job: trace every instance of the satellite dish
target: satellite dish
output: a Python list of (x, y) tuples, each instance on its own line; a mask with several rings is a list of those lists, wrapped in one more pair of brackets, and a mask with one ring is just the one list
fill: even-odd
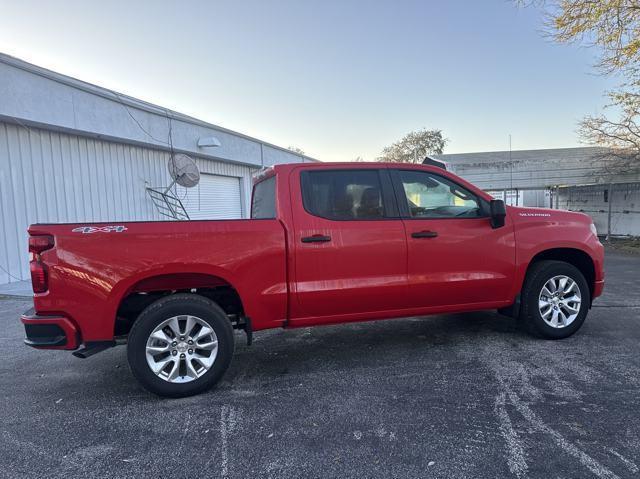
[(199, 183), (200, 177), (200, 173), (198, 167), (193, 159), (187, 155), (181, 153), (172, 156), (169, 160), (168, 164), (168, 168), (170, 175), (175, 183), (186, 188), (194, 187)]
[(200, 172), (194, 160), (186, 154), (172, 154), (168, 162), (168, 168), (172, 181), (170, 185), (166, 187), (156, 187), (146, 186), (147, 193), (156, 207), (159, 214), (176, 220), (189, 220), (190, 218), (188, 214), (176, 192), (171, 192), (172, 188), (177, 184), (186, 188), (190, 188), (195, 186), (199, 183), (200, 177)]

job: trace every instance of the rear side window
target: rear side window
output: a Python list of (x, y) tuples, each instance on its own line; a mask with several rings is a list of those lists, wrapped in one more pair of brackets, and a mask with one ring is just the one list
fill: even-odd
[(254, 186), (251, 209), (251, 219), (272, 219), (276, 218), (276, 212), (275, 185), (276, 177), (274, 176), (259, 182)]
[(304, 171), (301, 176), (302, 184), (303, 202), (306, 211), (313, 215), (333, 220), (371, 220), (382, 219), (386, 216), (380, 177), (378, 170), (325, 170), (323, 171)]

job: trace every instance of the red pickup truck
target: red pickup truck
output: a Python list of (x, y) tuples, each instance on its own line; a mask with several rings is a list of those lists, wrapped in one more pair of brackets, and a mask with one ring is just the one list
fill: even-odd
[(293, 328), (356, 321), (494, 309), (518, 318), (536, 335), (553, 339), (568, 337), (580, 328), (594, 299), (601, 294), (604, 286), (603, 249), (591, 219), (583, 213), (507, 206), (455, 175), (434, 166), (374, 163), (283, 164), (266, 170), (255, 180), (250, 220), (231, 220), (32, 225), (29, 229), (30, 266), (34, 293), (34, 309), (23, 314), (27, 345), (37, 348), (75, 350), (74, 355), (84, 357), (126, 341), (130, 368), (145, 388), (159, 395), (175, 397), (197, 394), (213, 386), (228, 368), (234, 351), (234, 329), (244, 329), (250, 344), (253, 332), (276, 327)]

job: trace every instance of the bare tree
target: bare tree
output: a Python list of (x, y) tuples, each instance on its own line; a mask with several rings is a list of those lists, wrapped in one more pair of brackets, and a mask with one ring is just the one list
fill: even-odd
[(444, 138), (441, 130), (433, 130), (421, 129), (407, 134), (402, 139), (383, 149), (381, 155), (377, 160), (382, 161), (402, 163), (421, 163), (425, 156), (432, 154), (442, 154), (448, 139)]
[(636, 155), (640, 154), (640, 127), (637, 122), (640, 117), (640, 93), (629, 91), (608, 92), (611, 102), (607, 108), (616, 107), (620, 112), (618, 118), (614, 120), (608, 119), (605, 115), (587, 116), (580, 122), (580, 136), (589, 143), (604, 145), (617, 150), (632, 150)]
[(607, 109), (613, 109), (620, 112), (616, 119), (603, 114), (585, 117), (579, 124), (579, 134), (586, 143), (611, 148), (618, 155), (627, 159), (640, 157), (640, 2), (635, 0), (515, 0), (519, 5), (541, 5), (545, 9), (547, 33), (556, 41), (562, 43), (576, 43), (597, 49), (600, 55), (595, 66), (602, 74), (619, 74), (625, 79), (617, 90), (608, 92), (609, 103)]

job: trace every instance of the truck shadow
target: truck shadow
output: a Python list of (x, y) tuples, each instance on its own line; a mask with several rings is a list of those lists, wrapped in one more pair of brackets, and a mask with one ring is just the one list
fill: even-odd
[(486, 311), (470, 313), (386, 320), (286, 330), (273, 330), (255, 333), (253, 346), (246, 346), (243, 336), (236, 336), (237, 345), (233, 363), (225, 378), (225, 382), (278, 379), (287, 374), (311, 374), (338, 370), (346, 373), (353, 368), (393, 367), (394, 363), (401, 365), (410, 362), (421, 362), (449, 355), (453, 358), (462, 351), (478, 344), (497, 341), (505, 347), (516, 348), (520, 343), (537, 340), (520, 330), (516, 321), (493, 312)]
[[(305, 377), (316, 375), (341, 375), (348, 377), (363, 369), (387, 369), (400, 372), (410, 366), (424, 369), (431, 361), (458, 360), (464, 350), (483, 344), (499, 342), (501, 347), (516, 348), (524, 342), (537, 341), (519, 330), (515, 320), (487, 311), (483, 312), (385, 320), (285, 330), (279, 329), (255, 333), (253, 346), (246, 346), (244, 334), (236, 331), (236, 350), (231, 367), (217, 387), (205, 396), (224, 401), (227, 394), (239, 388), (257, 391), (276, 383), (284, 387), (291, 383), (303, 381)], [(76, 396), (84, 398), (127, 400), (133, 399), (155, 401), (160, 399), (144, 391), (130, 372), (126, 360), (126, 348), (117, 347), (85, 360), (52, 356), (53, 362), (67, 371), (55, 381), (46, 381), (32, 384), (31, 393), (37, 395), (45, 391), (47, 395)]]

